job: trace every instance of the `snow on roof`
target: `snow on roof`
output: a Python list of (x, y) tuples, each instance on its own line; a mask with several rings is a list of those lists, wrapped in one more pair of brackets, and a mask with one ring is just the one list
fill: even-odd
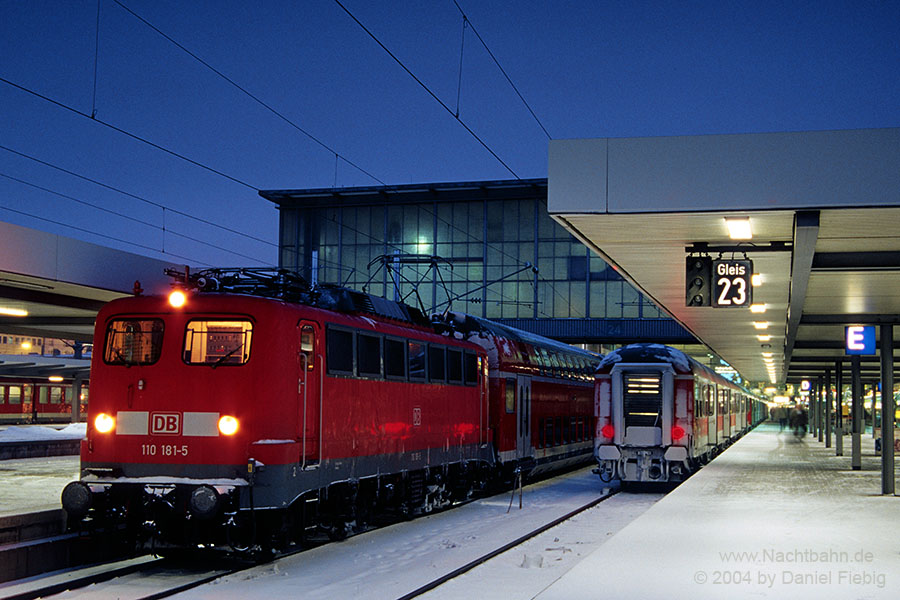
[(635, 363), (645, 363), (654, 362), (671, 364), (676, 371), (683, 373), (691, 372), (691, 360), (686, 354), (674, 348), (660, 344), (631, 344), (607, 354), (600, 363), (598, 371), (607, 370), (615, 364), (620, 362)]

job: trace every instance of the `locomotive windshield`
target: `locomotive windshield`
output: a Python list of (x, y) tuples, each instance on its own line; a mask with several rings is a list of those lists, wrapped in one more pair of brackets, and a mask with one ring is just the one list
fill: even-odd
[(161, 350), (164, 330), (164, 322), (160, 319), (117, 319), (111, 321), (108, 326), (105, 343), (104, 361), (109, 364), (130, 366), (135, 365), (147, 365), (155, 363), (159, 358)]
[(224, 320), (193, 320), (188, 323), (185, 338), (184, 355), (184, 361), (189, 364), (200, 365), (208, 365), (214, 368), (220, 365), (242, 365), (249, 360), (252, 329), (252, 322), (245, 320), (228, 321)]

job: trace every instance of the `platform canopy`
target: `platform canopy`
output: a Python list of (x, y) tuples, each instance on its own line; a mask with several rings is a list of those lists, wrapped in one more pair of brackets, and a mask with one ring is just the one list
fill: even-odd
[(87, 342), (92, 342), (94, 320), (99, 309), (108, 301), (133, 293), (135, 281), (139, 281), (145, 293), (166, 293), (170, 281), (163, 271), (168, 267), (174, 268), (178, 265), (45, 232), (0, 222), (0, 333), (40, 337), (52, 337)]
[[(900, 128), (647, 138), (555, 140), (550, 143), (548, 206), (551, 215), (750, 381), (781, 383), (819, 375), (845, 356), (845, 326), (859, 324), (896, 323), (900, 318)], [(752, 303), (760, 313), (745, 307), (688, 306), (686, 258), (749, 259), (761, 282), (752, 289)], [(750, 222), (751, 239), (731, 239), (728, 224), (729, 220)], [(863, 358), (864, 371), (877, 378), (878, 361)]]

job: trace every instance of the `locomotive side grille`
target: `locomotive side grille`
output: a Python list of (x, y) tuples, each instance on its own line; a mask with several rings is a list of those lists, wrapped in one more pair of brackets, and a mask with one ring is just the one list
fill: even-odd
[(662, 399), (661, 378), (658, 373), (633, 373), (624, 375), (624, 395), (623, 410), (625, 426), (661, 427), (661, 403)]

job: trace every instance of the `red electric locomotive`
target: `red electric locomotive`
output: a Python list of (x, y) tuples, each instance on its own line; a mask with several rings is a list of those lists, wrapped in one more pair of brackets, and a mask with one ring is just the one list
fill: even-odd
[[(543, 454), (510, 445), (519, 422), (527, 429), (539, 413), (507, 399), (509, 391), (494, 384), (502, 367), (491, 377), (485, 344), (474, 343), (449, 324), (433, 322), (412, 307), (341, 288), (311, 287), (283, 270), (212, 270), (187, 277), (170, 297), (139, 297), (115, 300), (102, 309), (97, 318), (88, 431), (81, 450), (82, 477), (66, 487), (61, 498), (72, 525), (122, 525), (146, 545), (186, 547), (201, 545), (235, 549), (283, 547), (316, 530), (337, 538), (383, 513), (417, 514), (450, 504), (523, 465), (531, 468), (550, 455), (571, 460), (578, 429), (570, 430)], [(569, 399), (571, 385), (585, 383), (567, 379), (558, 395), (546, 394), (570, 419), (583, 409), (583, 399)], [(574, 377), (550, 362), (546, 367), (546, 380)], [(491, 397), (491, 392), (505, 394), (502, 401)]]
[(658, 344), (634, 344), (609, 353), (602, 361), (596, 375), (596, 405), (597, 417), (594, 454), (599, 467), (595, 470), (605, 482), (617, 476), (622, 482), (658, 482), (681, 481), (731, 443), (766, 418), (766, 405), (747, 391), (676, 349)]

